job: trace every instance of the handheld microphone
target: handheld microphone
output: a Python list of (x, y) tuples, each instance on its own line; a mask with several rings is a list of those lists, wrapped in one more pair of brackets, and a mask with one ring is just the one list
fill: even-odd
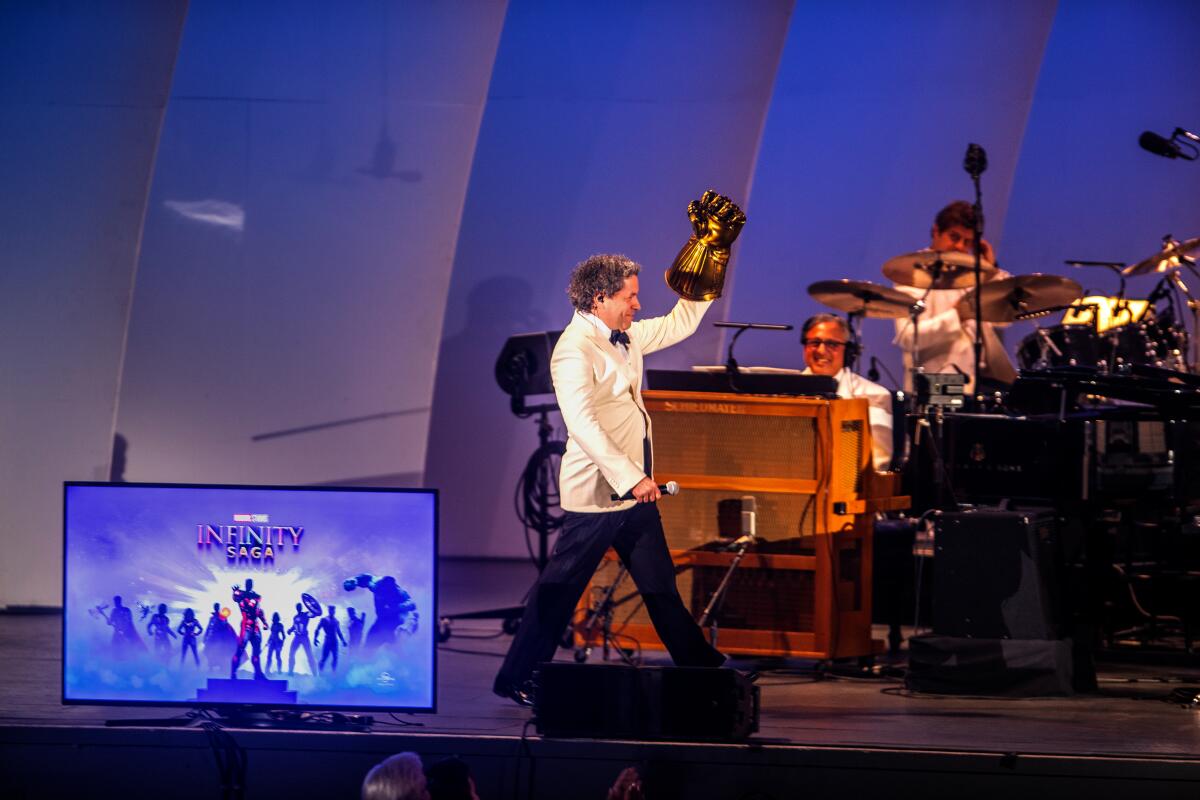
[(1145, 131), (1140, 136), (1138, 142), (1143, 149), (1154, 154), (1171, 159), (1179, 158), (1182, 154), (1179, 144), (1172, 140), (1165, 138), (1150, 131)]
[[(665, 495), (678, 495), (681, 489), (680, 485), (674, 481), (670, 481), (665, 484), (659, 484), (658, 489)], [(619, 496), (613, 492), (609, 497), (613, 501), (629, 500), (634, 499), (631, 490), (623, 496)]]

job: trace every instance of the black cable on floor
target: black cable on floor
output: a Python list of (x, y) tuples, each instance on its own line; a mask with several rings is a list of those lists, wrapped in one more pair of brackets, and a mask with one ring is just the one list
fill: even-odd
[(232, 736), (218, 722), (206, 720), (199, 726), (205, 731), (217, 765), (222, 800), (243, 800), (245, 793), (245, 787), (247, 767), (247, 756), (245, 752)]

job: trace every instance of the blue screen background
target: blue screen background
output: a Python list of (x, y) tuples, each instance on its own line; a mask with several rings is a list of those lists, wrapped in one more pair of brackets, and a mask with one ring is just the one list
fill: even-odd
[[(435, 497), (432, 493), (335, 491), (114, 485), (67, 487), (64, 612), (64, 700), (190, 704), (212, 679), (229, 679), (231, 659), (207, 652), (203, 635), (197, 642), (199, 661), (182, 652), (182, 636), (157, 648), (146, 630), (159, 604), (165, 604), (172, 631), (178, 628), (188, 607), (201, 625), (207, 625), (215, 603), (229, 611), (228, 620), (236, 632), (242, 616), (232, 596), (232, 587), (252, 578), (266, 618), (261, 659), (266, 668), (268, 630), (277, 611), (286, 630), (291, 626), (302, 592), (314, 595), (325, 614), (332, 603), (343, 635), (349, 640), (347, 607), (366, 613), (363, 645), (339, 648), (338, 667), (314, 675), (302, 648), (296, 652), (294, 676), (288, 671), (292, 634), (282, 644), (282, 671), (272, 671), (268, 677), (287, 680), (300, 705), (432, 709), (435, 695)], [(198, 544), (198, 525), (234, 525), (234, 514), (267, 514), (270, 526), (303, 526), (299, 548), (287, 541), (270, 560), (230, 559), (223, 544)], [(391, 576), (416, 606), (416, 630), (408, 616), (392, 642), (378, 647), (365, 646), (377, 616), (371, 589), (345, 590), (342, 581), (360, 575)], [(104, 615), (110, 615), (116, 594), (130, 610), (141, 645), (120, 648)], [(249, 645), (237, 678), (253, 681)], [(317, 632), (318, 619), (308, 624), (309, 639)], [(313, 646), (313, 654), (319, 662), (322, 648)]]

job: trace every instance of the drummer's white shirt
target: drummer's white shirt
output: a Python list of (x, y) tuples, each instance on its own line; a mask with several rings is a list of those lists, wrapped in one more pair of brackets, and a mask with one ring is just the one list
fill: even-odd
[[(974, 352), (975, 320), (961, 321), (956, 308), (958, 303), (967, 293), (969, 289), (940, 289), (930, 291), (925, 298), (926, 307), (918, 320), (918, 363), (929, 373), (962, 372), (970, 382), (974, 372)], [(911, 382), (913, 331), (911, 320), (906, 317), (895, 319), (896, 335), (893, 342), (902, 349), (905, 371), (904, 383), (906, 390), (912, 391)], [(983, 327), (983, 365), (988, 365), (988, 354), (994, 354), (995, 358), (1009, 359), (993, 323), (985, 323)], [(925, 290), (897, 284), (896, 289), (917, 299), (921, 298)], [(999, 270), (995, 279), (1010, 277), (1007, 272)], [(998, 367), (1011, 369), (1011, 359), (1007, 364)]]
[[(881, 471), (888, 469), (892, 461), (893, 441), (892, 393), (885, 388), (843, 367), (834, 377), (837, 381), (837, 395), (842, 398), (862, 397), (868, 400), (871, 432), (873, 462), (876, 470)], [(813, 374), (810, 368), (805, 367), (803, 374)]]

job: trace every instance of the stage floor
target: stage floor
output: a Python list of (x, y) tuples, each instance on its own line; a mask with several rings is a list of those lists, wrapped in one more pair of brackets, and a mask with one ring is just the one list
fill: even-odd
[[(808, 752), (848, 749), (863, 752), (988, 756), (1003, 760), (1021, 757), (1056, 757), (1076, 764), (1109, 762), (1117, 769), (1150, 769), (1196, 789), (1191, 781), (1200, 779), (1200, 711), (1166, 701), (1173, 689), (1200, 685), (1200, 669), (1185, 666), (1100, 664), (1099, 692), (1071, 697), (1028, 699), (936, 696), (906, 692), (900, 678), (815, 674), (810, 662), (759, 664), (748, 661), (735, 664), (748, 670), (766, 666), (758, 681), (762, 694), (761, 730), (744, 749), (791, 748)], [(5, 749), (25, 735), (32, 740), (66, 736), (66, 729), (100, 736), (107, 719), (161, 717), (176, 715), (181, 709), (62, 706), (59, 701), (61, 619), (56, 615), (0, 615), (0, 727)], [(536, 737), (526, 727), (531, 712), (490, 693), (491, 680), (512, 637), (498, 634), (498, 622), (462, 620), (454, 625), (452, 638), (439, 649), (438, 714), (403, 717), (421, 725), (399, 731), (390, 725), (382, 733), (446, 737), (461, 744), (437, 748), (462, 753), (467, 740), (502, 742)], [(518, 603), (534, 573), (528, 564), (474, 561), (446, 561), (441, 572), (442, 614)], [(10, 750), (0, 775), (19, 768)], [(647, 652), (647, 663), (669, 663), (661, 652)], [(569, 661), (572, 653), (560, 650), (560, 657)]]

